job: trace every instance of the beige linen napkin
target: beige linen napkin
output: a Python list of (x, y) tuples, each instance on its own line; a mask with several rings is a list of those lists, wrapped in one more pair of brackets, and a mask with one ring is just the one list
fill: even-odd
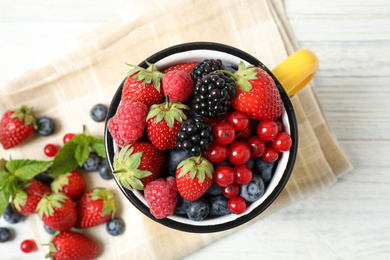
[[(69, 132), (80, 133), (84, 124), (88, 133), (103, 137), (104, 124), (92, 121), (89, 116), (89, 111), (95, 103), (104, 103), (108, 105), (113, 95), (129, 69), (125, 62), (137, 64), (152, 54), (164, 48), (177, 44), (195, 41), (207, 41), (227, 44), (241, 49), (255, 56), (271, 69), (281, 62), (298, 48), (284, 12), (282, 0), (212, 1), (207, 0), (189, 1), (150, 1), (140, 1), (136, 6), (130, 6), (118, 17), (85, 36), (49, 62), (27, 72), (8, 84), (0, 88), (0, 114), (4, 113), (7, 108), (18, 107), (23, 104), (34, 107), (36, 117), (47, 115), (55, 118), (59, 128), (51, 137), (41, 137), (35, 136), (19, 147), (6, 151), (0, 149), (0, 158), (14, 158), (47, 159), (42, 152), (45, 144), (50, 143), (61, 144), (63, 135)], [(351, 169), (350, 164), (330, 130), (318, 100), (313, 83), (292, 98), (299, 126), (299, 150), (296, 165), (287, 186), (275, 202), (259, 218), (282, 207), (328, 187), (337, 181), (337, 177)], [(103, 225), (80, 231), (95, 239), (101, 247), (99, 259), (178, 259), (236, 230), (210, 234), (192, 234), (170, 229), (154, 222), (139, 212), (126, 200), (117, 187), (114, 180), (106, 181), (100, 178), (97, 173), (84, 173), (89, 188), (103, 186), (115, 193), (119, 208), (118, 214), (126, 221), (126, 230), (123, 235), (116, 237), (108, 236)], [(27, 218), (38, 244), (48, 243), (50, 237), (43, 229), (41, 222), (37, 215)], [(47, 252), (48, 248), (40, 246), (41, 251)]]

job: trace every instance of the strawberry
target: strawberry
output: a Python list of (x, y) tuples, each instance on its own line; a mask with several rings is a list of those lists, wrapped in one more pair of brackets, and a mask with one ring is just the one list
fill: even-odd
[(96, 226), (106, 222), (114, 217), (116, 212), (117, 207), (114, 198), (114, 194), (113, 194), (104, 188), (94, 188), (81, 196), (77, 203), (76, 207), (77, 217), (76, 228), (86, 228)]
[(212, 163), (203, 157), (199, 156), (200, 157), (191, 157), (182, 161), (177, 167), (176, 175), (176, 179), (177, 187), (178, 191), (183, 198), (188, 201), (193, 201), (197, 200), (205, 194), (212, 184), (213, 180), (213, 175), (214, 169)]
[(190, 73), (192, 69), (197, 63), (186, 63), (182, 64), (178, 64), (167, 68), (162, 71), (162, 73), (166, 74), (171, 71), (176, 70), (184, 71), (185, 72), (189, 74)]
[(190, 74), (179, 70), (171, 71), (164, 75), (163, 80), (163, 86), (164, 94), (169, 97), (172, 102), (183, 102), (187, 101), (193, 92), (194, 86), (193, 80)]
[(233, 98), (231, 104), (233, 108), (246, 114), (250, 119), (258, 121), (267, 119), (274, 120), (281, 116), (282, 110), (282, 103), (279, 91), (274, 81), (269, 74), (260, 68), (250, 65), (246, 67), (243, 62), (240, 62), (237, 72), (233, 76), (236, 82), (237, 87), (237, 96)]
[(169, 102), (169, 99), (166, 103), (153, 105), (150, 109), (147, 118), (147, 131), (149, 139), (153, 145), (157, 148), (161, 150), (165, 150), (172, 149), (176, 147), (177, 141), (176, 133), (180, 130), (182, 122), (187, 119), (187, 117), (184, 111), (189, 109), (189, 107), (181, 103), (177, 102)]
[(76, 211), (73, 202), (69, 197), (62, 193), (51, 193), (53, 194), (43, 196), (37, 206), (37, 210), (38, 214), (45, 225), (55, 230), (62, 231), (67, 231), (71, 229), (75, 225), (77, 218)]
[(143, 190), (146, 183), (156, 179), (159, 175), (161, 173), (165, 158), (165, 153), (150, 143), (144, 142), (138, 142), (122, 148), (119, 153), (114, 156), (114, 173), (121, 184), (126, 188), (130, 190), (136, 189)]
[(30, 179), (22, 184), (21, 187), (23, 190), (23, 192), (17, 192), (15, 197), (13, 199), (13, 206), (17, 212), (23, 215), (28, 215), (36, 212), (36, 208), (38, 204), (44, 195), (50, 194), (50, 189), (46, 185), (39, 181), (34, 179)]
[(146, 62), (149, 66), (147, 69), (129, 64), (127, 65), (134, 67), (130, 72), (129, 70), (128, 76), (124, 83), (122, 91), (122, 101), (134, 102), (138, 101), (143, 103), (149, 107), (154, 104), (161, 102), (164, 96), (163, 90), (161, 86), (161, 81), (164, 74), (158, 71), (154, 65)]
[(0, 123), (0, 142), (4, 149), (9, 149), (23, 142), (31, 137), (37, 127), (36, 118), (31, 115), (31, 110), (25, 106), (20, 107), (22, 108), (6, 111), (2, 117)]
[(69, 231), (64, 232), (56, 232), (53, 236), (49, 244), (50, 248), (50, 252), (46, 256), (46, 258), (50, 258), (56, 260), (72, 259), (83, 260), (91, 260), (96, 258), (98, 254), (99, 247), (95, 241), (83, 235), (75, 232)]
[(53, 182), (51, 184), (51, 190), (56, 193), (63, 193), (73, 200), (73, 201), (77, 201), (83, 194), (86, 188), (86, 183), (81, 173), (76, 170), (69, 172), (61, 175), (55, 178)]

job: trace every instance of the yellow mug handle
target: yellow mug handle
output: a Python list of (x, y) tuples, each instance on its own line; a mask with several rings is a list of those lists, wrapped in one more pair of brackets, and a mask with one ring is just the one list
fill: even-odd
[(298, 92), (311, 81), (317, 71), (319, 67), (319, 62), (317, 57), (312, 51), (305, 49), (300, 49), (285, 60), (275, 68), (271, 71), (279, 81), (287, 93), (290, 97)]

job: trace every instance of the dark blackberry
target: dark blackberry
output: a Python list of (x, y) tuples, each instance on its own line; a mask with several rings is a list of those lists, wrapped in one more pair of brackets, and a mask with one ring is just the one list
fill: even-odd
[(183, 122), (181, 126), (181, 130), (177, 131), (177, 137), (178, 141), (177, 145), (177, 149), (183, 151), (188, 151), (191, 156), (195, 156), (207, 150), (215, 140), (215, 136), (213, 132), (212, 133), (212, 128), (210, 124), (206, 123), (202, 117), (194, 117)]
[(230, 99), (235, 95), (236, 91), (236, 87), (234, 79), (228, 76), (221, 72), (216, 73), (214, 72), (207, 75), (197, 82), (195, 86), (195, 100), (193, 108), (194, 108), (195, 112), (201, 116), (214, 118), (223, 116), (228, 109), (231, 103)]
[(213, 60), (215, 59), (206, 59), (201, 62), (197, 63), (192, 69), (190, 73), (192, 78), (195, 83), (199, 80), (201, 79), (208, 74), (217, 70), (224, 70), (224, 65), (223, 65), (221, 60), (219, 59)]

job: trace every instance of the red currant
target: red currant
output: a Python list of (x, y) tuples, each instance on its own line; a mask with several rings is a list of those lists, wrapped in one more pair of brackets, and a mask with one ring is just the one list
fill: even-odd
[(218, 166), (214, 172), (213, 177), (214, 180), (216, 184), (222, 187), (224, 187), (234, 182), (234, 173), (232, 168), (228, 166), (224, 165), (221, 166)]
[(272, 163), (276, 161), (278, 159), (279, 155), (277, 151), (273, 148), (272, 147), (268, 147), (267, 149), (266, 147), (264, 154), (263, 153), (262, 157), (265, 162)]
[(242, 131), (238, 133), (237, 132), (236, 138), (237, 136), (237, 140), (245, 141), (246, 140), (251, 136), (252, 132), (252, 128), (249, 126)]
[(276, 120), (275, 121), (278, 126), (278, 132), (282, 132), (283, 130), (283, 123), (278, 119)]
[(249, 183), (251, 181), (252, 177), (252, 170), (245, 164), (240, 164), (242, 165), (238, 165), (233, 168), (234, 176), (234, 182), (240, 185), (244, 185)]
[(257, 132), (259, 137), (265, 141), (269, 141), (274, 139), (274, 138), (278, 132), (278, 126), (276, 122), (272, 120), (267, 119), (260, 122), (257, 127)]
[(44, 147), (44, 152), (46, 156), (50, 157), (54, 157), (57, 153), (59, 149), (58, 146), (57, 146), (53, 144), (49, 144)]
[(21, 244), (21, 250), (26, 253), (29, 253), (36, 250), (37, 247), (35, 242), (32, 240), (24, 240)]
[(210, 118), (206, 118), (204, 121), (209, 124), (213, 127), (218, 123), (218, 121), (214, 119)]
[(266, 144), (265, 143), (261, 138), (257, 136), (254, 136), (252, 137), (245, 142), (250, 146), (251, 157), (253, 158), (257, 158), (261, 157), (264, 152), (266, 148)]
[(232, 198), (238, 195), (240, 190), (240, 186), (237, 183), (233, 182), (233, 183), (227, 186), (222, 188), (222, 193), (224, 196), (228, 198)]
[(231, 163), (235, 165), (243, 164), (249, 160), (251, 156), (250, 152), (250, 148), (249, 145), (242, 141), (237, 141), (239, 142), (235, 142), (229, 146), (228, 154), (228, 158)]
[(243, 213), (246, 209), (246, 202), (242, 197), (238, 196), (232, 198), (230, 198), (228, 202), (228, 208), (231, 213), (235, 214), (239, 214)]
[(236, 135), (236, 133), (232, 125), (228, 122), (219, 122), (213, 129), (213, 131), (216, 137), (216, 141), (221, 144), (223, 145), (227, 145), (231, 144), (234, 140)]
[(249, 119), (247, 116), (247, 115), (240, 111), (234, 111), (229, 115), (228, 122), (229, 122), (233, 125), (234, 129), (238, 132), (242, 131), (249, 126)]
[(63, 143), (65, 144), (69, 142), (75, 135), (76, 134), (70, 133), (69, 133), (65, 135), (63, 139)]
[(284, 132), (279, 132), (275, 137), (273, 143), (273, 147), (276, 151), (280, 152), (284, 152), (289, 150), (291, 148), (292, 142), (291, 136)]
[(212, 146), (208, 148), (207, 152), (206, 150), (206, 155), (210, 162), (211, 161), (213, 163), (219, 163), (225, 160), (228, 156), (228, 148), (226, 145), (222, 145), (216, 142), (214, 142)]

